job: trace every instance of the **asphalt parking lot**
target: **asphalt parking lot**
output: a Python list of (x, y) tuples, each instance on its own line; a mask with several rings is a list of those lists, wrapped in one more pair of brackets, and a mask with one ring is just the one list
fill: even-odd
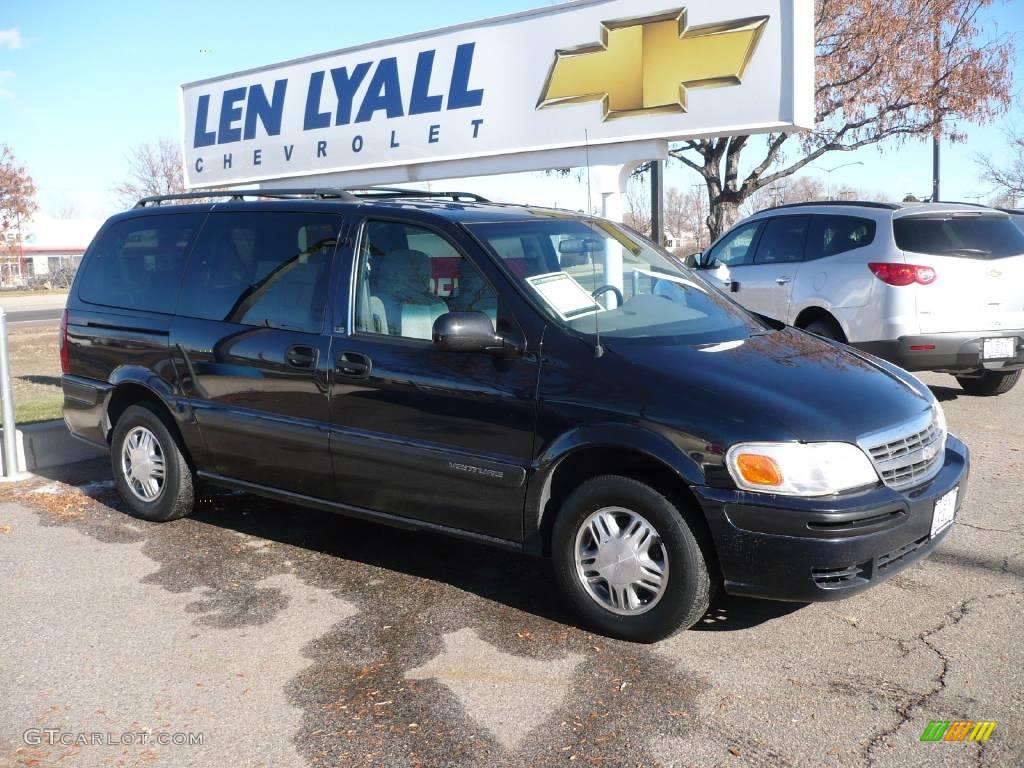
[[(0, 489), (0, 767), (25, 766), (647, 766), (1008, 766), (1024, 764), (1024, 490), (1024, 385), (997, 399), (965, 396), (948, 376), (924, 376), (945, 405), (951, 427), (972, 449), (973, 471), (967, 500), (953, 531), (930, 560), (857, 597), (839, 603), (803, 605), (721, 598), (698, 627), (650, 647), (614, 641), (580, 630), (554, 593), (547, 563), (449, 539), (403, 532), (229, 492), (206, 493), (194, 517), (158, 526), (123, 515), (104, 461), (83, 463)], [(987, 743), (922, 743), (919, 739), (929, 720), (995, 720), (998, 724)], [(203, 743), (154, 743), (159, 734), (199, 735)]]

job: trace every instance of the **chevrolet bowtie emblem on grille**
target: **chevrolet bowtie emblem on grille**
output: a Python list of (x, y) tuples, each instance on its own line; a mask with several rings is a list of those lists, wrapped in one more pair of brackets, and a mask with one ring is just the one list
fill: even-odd
[(756, 48), (769, 16), (760, 16), (688, 28), (685, 8), (648, 17), (602, 22), (600, 42), (557, 51), (538, 104), (538, 109), (565, 103), (602, 100), (604, 119), (650, 113), (687, 111), (687, 88), (737, 85)]

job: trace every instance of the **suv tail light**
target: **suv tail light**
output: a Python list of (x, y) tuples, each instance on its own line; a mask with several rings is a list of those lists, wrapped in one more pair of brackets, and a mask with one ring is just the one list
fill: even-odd
[(59, 344), (61, 368), (63, 374), (68, 374), (70, 370), (69, 350), (67, 334), (68, 318), (68, 310), (65, 308), (62, 312), (60, 321), (59, 332)]
[(926, 285), (933, 283), (937, 276), (935, 271), (932, 267), (909, 264), (891, 263), (869, 263), (868, 266), (877, 278), (890, 285), (897, 286), (907, 286), (915, 283)]

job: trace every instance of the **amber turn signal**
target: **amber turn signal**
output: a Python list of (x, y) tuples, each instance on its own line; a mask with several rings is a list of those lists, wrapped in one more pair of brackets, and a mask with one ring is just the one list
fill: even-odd
[(780, 486), (783, 482), (783, 475), (778, 465), (771, 457), (755, 454), (743, 453), (736, 457), (736, 466), (746, 481), (751, 484), (769, 486)]

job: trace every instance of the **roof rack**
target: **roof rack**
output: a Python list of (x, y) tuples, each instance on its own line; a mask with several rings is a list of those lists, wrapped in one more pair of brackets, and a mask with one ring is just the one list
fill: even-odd
[(784, 204), (762, 209), (758, 213), (767, 210), (775, 210), (808, 206), (848, 206), (865, 207), (889, 210), (899, 210), (902, 206), (892, 203), (888, 203), (873, 201), (841, 200), (834, 200), (832, 201), (812, 201)]
[(162, 203), (185, 200), (199, 200), (214, 197), (220, 197), (239, 201), (249, 197), (255, 197), (279, 199), (300, 199), (304, 198), (327, 199), (337, 199), (347, 201), (354, 201), (359, 198), (343, 189), (307, 188), (309, 189), (284, 189), (226, 190), (180, 193), (144, 197), (136, 203), (135, 208), (143, 208), (151, 206), (158, 206)]
[(134, 208), (144, 208), (178, 201), (201, 200), (215, 197), (238, 201), (248, 198), (291, 199), (301, 199), (308, 198), (324, 200), (330, 199), (349, 202), (380, 200), (417, 199), (449, 200), (453, 202), (472, 202), (489, 203), (488, 199), (474, 193), (454, 191), (435, 192), (423, 190), (414, 190), (391, 187), (369, 187), (348, 189), (314, 188), (225, 190), (179, 193), (150, 196), (139, 199)]
[(369, 200), (405, 199), (409, 198), (422, 199), (449, 200), (453, 202), (474, 202), (487, 203), (492, 202), (476, 193), (456, 191), (431, 191), (379, 186), (377, 187), (355, 188), (348, 188), (347, 191), (358, 199)]

